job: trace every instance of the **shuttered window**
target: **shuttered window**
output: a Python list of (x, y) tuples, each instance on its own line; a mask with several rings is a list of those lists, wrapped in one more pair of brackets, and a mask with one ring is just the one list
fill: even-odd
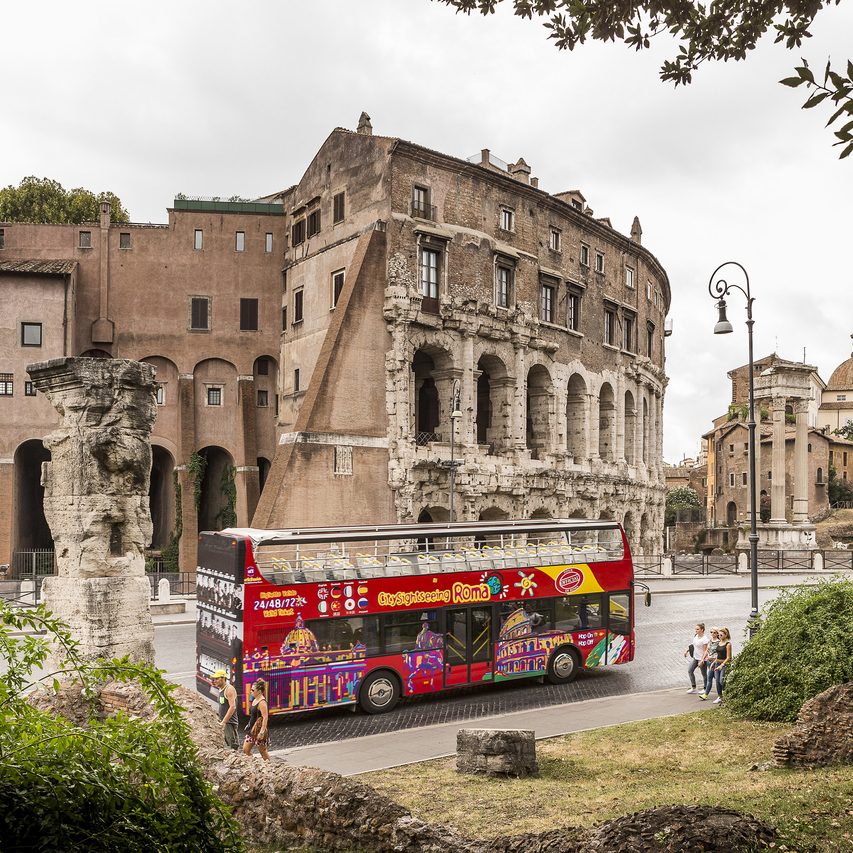
[(240, 330), (258, 331), (258, 298), (240, 298)]
[(191, 297), (191, 307), (190, 328), (194, 330), (207, 330), (210, 328), (209, 323), (209, 297)]

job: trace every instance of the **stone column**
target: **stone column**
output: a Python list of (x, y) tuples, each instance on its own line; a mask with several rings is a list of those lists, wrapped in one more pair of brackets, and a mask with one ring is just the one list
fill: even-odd
[(785, 474), (785, 398), (775, 396), (772, 400), (772, 420), (773, 424), (772, 443), (772, 475), (771, 498), (771, 523), (786, 524), (785, 500), (786, 502)]
[(43, 440), (53, 459), (43, 464), (44, 510), (55, 543), (57, 575), (46, 578), (42, 587), (45, 606), (65, 621), (80, 644), (79, 651), (86, 658), (129, 656), (152, 664), (154, 657), (149, 582), (145, 575), (144, 549), (152, 534), (149, 501), (151, 459), (150, 434), (155, 415), (155, 370), (149, 364), (117, 359), (60, 358), (27, 367), (36, 388), (47, 396), (63, 418), (60, 427)]
[(186, 467), (195, 448), (195, 389), (193, 374), (180, 374), (178, 381), (178, 435), (179, 439), (177, 472), (181, 495), (181, 537), (179, 541), (179, 567), (184, 572), (189, 572), (194, 576), (197, 564), (198, 516), (194, 498), (194, 486)]
[(235, 461), (236, 466), (235, 477), (237, 492), (236, 512), (237, 516), (237, 526), (250, 526), (260, 494), (259, 473), (257, 462), (256, 418), (255, 381), (252, 375), (239, 375), (238, 380), (238, 405), (240, 413), (240, 423), (238, 457)]
[(522, 450), (526, 449), (526, 377), (524, 347), (520, 344), (514, 344), (515, 357), (514, 361), (515, 381), (513, 431), (513, 442), (516, 449)]
[(13, 519), (16, 513), (15, 494), (15, 470), (13, 457), (6, 459), (0, 459), (0, 564), (12, 564), (12, 549)]
[(808, 461), (808, 400), (801, 399), (794, 402), (794, 408), (796, 419), (796, 430), (794, 448), (794, 488), (793, 519), (794, 523), (808, 523), (808, 499), (809, 489), (808, 474), (809, 470)]
[(586, 408), (587, 424), (586, 430), (588, 455), (589, 460), (596, 460), (600, 459), (599, 448), (599, 399), (596, 393), (589, 393), (587, 396), (587, 404)]
[(567, 452), (568, 436), (567, 411), (567, 387), (564, 381), (560, 380), (553, 380), (555, 407), (555, 437), (552, 452), (558, 452), (564, 456)]
[(461, 444), (472, 446), (476, 444), (475, 417), (477, 402), (474, 356), (474, 336), (463, 331), (461, 343), (461, 365), (462, 369), (461, 384), (461, 408), (463, 416), (459, 424), (457, 439)]

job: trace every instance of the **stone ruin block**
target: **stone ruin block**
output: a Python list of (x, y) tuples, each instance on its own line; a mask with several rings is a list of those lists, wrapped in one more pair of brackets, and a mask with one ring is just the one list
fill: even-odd
[(470, 729), (460, 729), (457, 735), (457, 771), (462, 773), (481, 774), (492, 776), (509, 776), (520, 778), (538, 774), (535, 744), (535, 732), (527, 730)]

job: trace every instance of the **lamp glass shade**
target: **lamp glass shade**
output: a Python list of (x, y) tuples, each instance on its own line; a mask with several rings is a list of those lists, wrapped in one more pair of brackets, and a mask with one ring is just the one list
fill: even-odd
[(725, 300), (721, 298), (717, 304), (719, 314), (718, 319), (713, 331), (714, 334), (725, 334), (733, 332), (733, 328), (726, 315), (726, 304)]

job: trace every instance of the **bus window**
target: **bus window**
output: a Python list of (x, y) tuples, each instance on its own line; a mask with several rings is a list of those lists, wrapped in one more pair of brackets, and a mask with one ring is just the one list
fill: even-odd
[(506, 639), (518, 636), (528, 636), (549, 629), (552, 617), (552, 609), (551, 602), (547, 600), (525, 601), (505, 602), (501, 603), (499, 613), (500, 635), (501, 639)]
[(610, 594), (609, 599), (609, 630), (621, 634), (630, 634), (629, 594), (623, 593), (618, 594)]
[(570, 596), (556, 601), (554, 626), (556, 630), (567, 631), (590, 628), (600, 628), (603, 624), (601, 609), (601, 595), (583, 595), (581, 596)]
[(357, 646), (364, 646), (368, 654), (375, 654), (378, 650), (378, 617), (353, 617), (348, 618), (313, 620), (307, 625), (315, 637), (319, 651), (341, 651), (351, 650)]
[(411, 611), (399, 613), (385, 614), (383, 618), (383, 630), (384, 654), (394, 654), (413, 650), (417, 648), (435, 648), (434, 638), (439, 638), (437, 622), (437, 610)]

